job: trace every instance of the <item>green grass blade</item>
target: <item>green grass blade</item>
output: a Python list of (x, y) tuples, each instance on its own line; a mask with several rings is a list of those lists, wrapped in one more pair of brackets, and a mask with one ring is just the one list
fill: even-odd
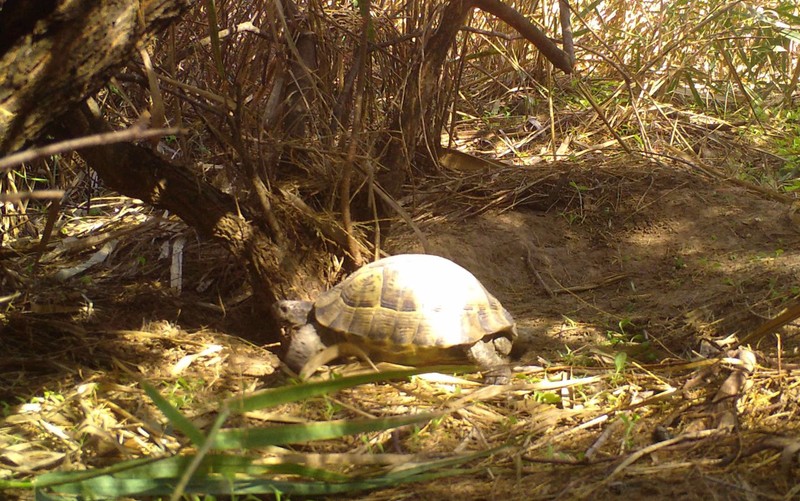
[(227, 401), (228, 408), (234, 413), (239, 413), (278, 406), (282, 404), (299, 401), (313, 397), (331, 393), (363, 384), (408, 378), (415, 375), (431, 372), (441, 372), (452, 373), (468, 371), (474, 368), (467, 366), (439, 366), (372, 373), (335, 379), (319, 382), (301, 384), (268, 389), (253, 394), (236, 397)]
[(176, 408), (171, 404), (151, 385), (143, 381), (141, 384), (146, 394), (150, 397), (161, 412), (165, 415), (172, 425), (183, 433), (198, 447), (204, 443), (205, 437), (203, 433), (196, 427)]
[[(111, 498), (134, 495), (162, 495), (172, 493), (184, 471), (195, 458), (191, 456), (176, 456), (150, 461), (143, 465), (140, 459), (123, 462), (114, 467), (90, 472), (70, 472), (50, 473), (36, 477), (34, 487), (39, 497), (62, 496), (84, 496), (88, 498)], [(253, 464), (257, 457), (215, 455), (203, 458), (192, 480), (187, 485), (186, 492), (230, 493), (235, 483), (228, 479), (250, 476), (250, 482), (257, 479), (263, 480), (271, 475), (292, 475), (325, 483), (343, 483), (351, 479), (346, 475), (293, 463), (266, 465)], [(272, 487), (257, 492), (273, 492)]]
[[(273, 494), (280, 493), (316, 496), (352, 492), (389, 486), (403, 482), (460, 474), (463, 470), (450, 470), (450, 466), (466, 461), (461, 458), (414, 467), (382, 476), (355, 480), (343, 474), (292, 463), (261, 465), (255, 464), (251, 456), (200, 455), (138, 459), (94, 471), (48, 473), (34, 479), (33, 484), (37, 499), (47, 500), (80, 497), (100, 499), (134, 496), (168, 495), (174, 492), (220, 494)], [(175, 427), (187, 435), (196, 445), (224, 449), (238, 449), (247, 450), (268, 445), (279, 445), (335, 438), (359, 433), (379, 431), (422, 422), (439, 417), (439, 412), (374, 419), (342, 420), (261, 428), (243, 428), (214, 431), (208, 438), (149, 384), (143, 383), (144, 390)], [(362, 384), (407, 378), (425, 372), (457, 372), (466, 368), (449, 366), (422, 368), (367, 374), (273, 389), (228, 400), (218, 418), (223, 421), (230, 411), (244, 412), (324, 395)], [(274, 475), (281, 475), (281, 481), (272, 480)], [(299, 481), (284, 480), (295, 476)], [(430, 471), (434, 466), (441, 471)]]
[[(348, 493), (389, 487), (404, 483), (430, 480), (443, 477), (473, 473), (469, 470), (449, 470), (410, 477), (397, 481), (391, 481), (380, 477), (345, 483), (277, 481), (269, 479), (210, 478), (190, 481), (183, 492), (189, 494), (226, 495), (263, 494), (279, 494), (298, 496), (318, 496)], [(42, 495), (51, 500), (79, 497), (89, 499), (115, 499), (123, 497), (162, 496), (171, 494), (178, 479), (124, 479), (109, 477), (100, 477), (78, 484), (67, 484), (49, 492), (37, 491), (37, 496)]]
[[(112, 476), (116, 478), (134, 478), (141, 477), (154, 479), (175, 478), (179, 477), (194, 459), (193, 455), (167, 457), (159, 459), (135, 459), (119, 463), (111, 467), (89, 471), (55, 472), (39, 475), (33, 482), (33, 487), (41, 488), (50, 487), (72, 482), (84, 481), (103, 476)], [(261, 456), (223, 455), (211, 455), (204, 457), (196, 471), (196, 476), (222, 475), (224, 476), (242, 474), (257, 476), (268, 474), (289, 474), (307, 478), (329, 481), (343, 482), (349, 479), (346, 475), (294, 463), (272, 464), (260, 465), (253, 462)]]
[(52, 472), (43, 474), (37, 477), (33, 481), (33, 487), (36, 488), (48, 487), (56, 485), (87, 480), (106, 475), (112, 475), (116, 474), (139, 467), (160, 462), (163, 459), (143, 458), (138, 458), (132, 460), (121, 462), (108, 467), (84, 471)]
[[(497, 449), (425, 463), (414, 467), (373, 477), (354, 480), (348, 476), (324, 471), (325, 481), (319, 481), (320, 470), (295, 464), (277, 465), (253, 465), (255, 457), (211, 456), (204, 458), (195, 476), (185, 487), (184, 493), (221, 495), (246, 494), (282, 494), (300, 496), (316, 496), (347, 493), (389, 487), (405, 483), (434, 480), (438, 478), (474, 473), (477, 469), (458, 469), (452, 467), (495, 452)], [(172, 494), (181, 472), (193, 458), (189, 457), (170, 457), (143, 465), (137, 465), (123, 470), (70, 483), (49, 484), (37, 481), (36, 498), (48, 501), (79, 496), (96, 499), (110, 499), (128, 496), (151, 496)], [(295, 474), (302, 478), (311, 478), (315, 481), (274, 480), (268, 476), (277, 473), (282, 475)], [(79, 472), (58, 474), (61, 481), (70, 476), (80, 477)]]
[(384, 430), (427, 421), (441, 415), (437, 413), (422, 413), (408, 416), (401, 416), (373, 419), (349, 419), (292, 425), (286, 425), (263, 428), (246, 428), (221, 430), (213, 439), (213, 448), (220, 450), (231, 449), (248, 449), (273, 445), (304, 443), (309, 441), (330, 439), (353, 434)]

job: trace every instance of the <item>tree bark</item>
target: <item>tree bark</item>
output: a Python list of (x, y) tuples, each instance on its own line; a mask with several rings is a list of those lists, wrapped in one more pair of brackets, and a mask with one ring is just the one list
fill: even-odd
[(189, 5), (189, 0), (36, 0), (7, 0), (3, 5), (0, 17), (0, 155), (18, 150), (27, 142), (34, 142), (41, 136), (47, 125), (63, 116), (72, 108), (97, 92), (129, 58), (138, 42), (153, 36), (176, 19)]

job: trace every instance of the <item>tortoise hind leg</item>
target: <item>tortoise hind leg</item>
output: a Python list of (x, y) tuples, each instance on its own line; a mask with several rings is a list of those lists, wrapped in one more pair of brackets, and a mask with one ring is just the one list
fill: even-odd
[(484, 374), (484, 383), (489, 384), (507, 384), (511, 378), (511, 372), (507, 355), (511, 347), (511, 341), (504, 337), (499, 337), (494, 339), (481, 339), (470, 347), (467, 351), (467, 356), (470, 361), (481, 367)]

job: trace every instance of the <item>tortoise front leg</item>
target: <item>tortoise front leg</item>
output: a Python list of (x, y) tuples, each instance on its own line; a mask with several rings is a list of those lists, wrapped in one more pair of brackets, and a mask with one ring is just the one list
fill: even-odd
[(281, 358), (286, 365), (294, 371), (299, 373), (310, 358), (325, 349), (326, 345), (322, 341), (314, 325), (307, 324), (297, 328), (292, 328), (284, 338), (283, 355)]
[[(510, 341), (505, 338), (497, 338), (498, 339), (484, 339), (480, 340), (474, 344), (468, 349), (467, 354), (469, 360), (479, 366), (483, 370), (485, 384), (507, 384), (511, 378), (511, 370), (509, 366), (509, 361), (506, 355), (499, 353), (496, 345), (499, 345), (501, 350), (505, 350), (505, 344), (510, 345)], [(505, 339), (506, 343), (502, 342)]]

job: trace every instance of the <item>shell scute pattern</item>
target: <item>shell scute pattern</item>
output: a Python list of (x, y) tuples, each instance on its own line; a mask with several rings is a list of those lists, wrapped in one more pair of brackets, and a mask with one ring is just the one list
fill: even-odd
[(319, 296), (315, 304), (316, 319), (321, 325), (358, 341), (404, 349), (412, 352), (417, 348), (445, 348), (474, 343), (487, 335), (515, 328), (513, 318), (470, 272), (445, 259), (432, 256), (406, 255), (386, 259), (364, 266), (338, 285)]

